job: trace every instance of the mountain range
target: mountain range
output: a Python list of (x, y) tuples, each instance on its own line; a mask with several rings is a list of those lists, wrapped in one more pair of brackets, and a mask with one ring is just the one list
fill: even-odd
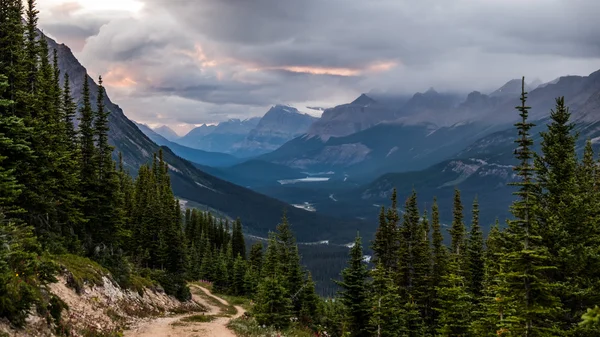
[(214, 152), (221, 152), (231, 154), (238, 157), (245, 158), (267, 153), (276, 149), (288, 141), (305, 133), (317, 118), (300, 112), (296, 108), (285, 105), (275, 105), (270, 108), (264, 116), (251, 118), (245, 120), (231, 119), (214, 126), (203, 125), (193, 129), (186, 135), (174, 141), (182, 145), (197, 149)]
[[(265, 236), (280, 220), (283, 209), (287, 211), (287, 216), (294, 225), (299, 240), (309, 241), (335, 238), (344, 242), (349, 242), (359, 228), (368, 232), (368, 224), (362, 221), (328, 216), (293, 207), (286, 203), (239, 186), (211, 175), (199, 169), (190, 162), (177, 155), (168, 147), (160, 146), (142, 132), (136, 124), (127, 118), (120, 107), (111, 101), (107, 92), (104, 103), (109, 112), (109, 143), (115, 147), (115, 157), (122, 152), (124, 165), (134, 176), (141, 165), (151, 162), (153, 154), (162, 149), (165, 161), (169, 164), (172, 186), (175, 194), (184, 203), (231, 218), (240, 217), (244, 222), (244, 231), (249, 234)], [(82, 102), (82, 90), (84, 80), (90, 82), (91, 100), (96, 101), (97, 85), (66, 45), (57, 43), (46, 36), (50, 50), (56, 49), (58, 53), (58, 63), (61, 74), (69, 73), (73, 97), (79, 106)]]
[(167, 126), (166, 125), (162, 125), (162, 126), (155, 128), (152, 129), (154, 132), (160, 135), (166, 139), (170, 141), (174, 141), (180, 138), (180, 136), (173, 130)]
[[(343, 213), (360, 219), (375, 219), (380, 205), (388, 205), (393, 188), (397, 188), (401, 196), (407, 196), (413, 188), (418, 192), (421, 207), (429, 206), (436, 196), (442, 212), (442, 220), (450, 221), (454, 188), (460, 188), (466, 206), (477, 196), (480, 204), (482, 220), (486, 225), (509, 217), (508, 206), (513, 199), (513, 188), (506, 184), (514, 179), (514, 141), (517, 135), (513, 125), (519, 114), (514, 108), (519, 102), (515, 87), (521, 80), (512, 80), (489, 95), (474, 91), (465, 96), (439, 93), (433, 90), (404, 99), (379, 101), (367, 94), (352, 102), (325, 111), (322, 118), (305, 134), (288, 142), (275, 151), (262, 156), (257, 159), (300, 170), (316, 172), (335, 171), (334, 177), (325, 183), (276, 187), (261, 187), (256, 190), (292, 203), (303, 200), (316, 208), (332, 214)], [(600, 150), (600, 70), (587, 76), (565, 76), (548, 83), (527, 85), (530, 89), (527, 104), (532, 107), (530, 120), (537, 125), (531, 130), (538, 151), (541, 139), (539, 133), (545, 130), (556, 97), (563, 96), (572, 113), (572, 119), (580, 136), (577, 149), (581, 155), (586, 139), (591, 140), (596, 151)], [(387, 107), (387, 114), (379, 113), (367, 114), (374, 105), (379, 112)], [(364, 111), (366, 115), (361, 115), (356, 111)], [(351, 131), (354, 124), (357, 131)]]

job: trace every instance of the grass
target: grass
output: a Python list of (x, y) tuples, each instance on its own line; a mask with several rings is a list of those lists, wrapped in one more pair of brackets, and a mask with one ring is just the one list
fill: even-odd
[(142, 296), (143, 293), (145, 288), (152, 288), (156, 286), (156, 282), (148, 278), (140, 276), (141, 275), (136, 274), (132, 274), (130, 278), (131, 286), (132, 289), (136, 291)]
[(251, 306), (251, 300), (248, 298), (241, 297), (229, 295), (219, 294), (216, 296), (218, 296), (224, 299), (231, 305), (236, 306), (240, 306), (246, 310), (250, 310)]
[(231, 320), (227, 325), (228, 328), (235, 332), (236, 336), (241, 337), (263, 337), (261, 336), (270, 337), (314, 337), (314, 333), (305, 328), (293, 326), (282, 331), (279, 331), (271, 327), (262, 327), (252, 318), (247, 318), (242, 317)]
[(190, 290), (196, 295), (203, 298), (205, 300), (211, 305), (218, 307), (220, 310), (220, 314), (217, 316), (225, 317), (229, 317), (234, 315), (237, 313), (237, 309), (232, 305), (226, 305), (222, 303), (213, 297), (208, 295), (201, 290), (193, 286), (194, 284), (203, 286), (204, 288), (204, 283), (192, 283)]
[(85, 284), (103, 285), (102, 277), (110, 276), (110, 272), (108, 270), (97, 263), (87, 258), (71, 254), (62, 254), (54, 257), (54, 260), (68, 271), (67, 276), (67, 285), (75, 289), (79, 294)]
[(216, 316), (210, 315), (193, 315), (184, 318), (179, 321), (184, 322), (199, 323), (203, 323), (210, 322), (216, 319)]

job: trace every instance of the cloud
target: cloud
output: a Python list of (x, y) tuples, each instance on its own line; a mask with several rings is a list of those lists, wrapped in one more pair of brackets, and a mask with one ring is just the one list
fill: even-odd
[[(593, 0), (381, 0), (374, 1), (354, 0), (199, 0), (195, 1), (143, 0), (145, 6), (135, 15), (119, 15), (108, 18), (101, 11), (92, 16), (97, 23), (86, 26), (73, 7), (63, 6), (55, 16), (64, 18), (53, 23), (56, 35), (75, 35), (86, 42), (78, 55), (92, 72), (104, 74), (109, 91), (116, 90), (133, 118), (154, 118), (164, 124), (216, 122), (227, 118), (263, 114), (271, 104), (288, 103), (298, 106), (329, 106), (349, 101), (360, 93), (373, 89), (407, 94), (433, 87), (439, 90), (460, 92), (493, 90), (509, 80), (523, 75), (548, 81), (565, 74), (587, 74), (600, 68), (600, 23), (594, 14), (600, 12), (600, 2)], [(169, 114), (148, 111), (167, 108), (165, 101), (174, 105)]]

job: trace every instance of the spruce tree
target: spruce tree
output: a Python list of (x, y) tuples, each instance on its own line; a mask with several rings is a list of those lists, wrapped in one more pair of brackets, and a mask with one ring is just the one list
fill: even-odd
[(349, 325), (350, 336), (356, 337), (369, 336), (370, 318), (370, 313), (369, 300), (371, 296), (369, 290), (370, 286), (368, 281), (369, 275), (363, 256), (361, 237), (358, 234), (350, 251), (350, 257), (347, 267), (341, 272), (342, 280), (335, 282), (340, 286), (341, 290), (339, 294), (340, 301), (345, 305), (346, 311), (345, 319)]
[(479, 209), (477, 197), (474, 198), (472, 209), (472, 218), (471, 227), (468, 239), (467, 250), (468, 283), (469, 289), (475, 301), (482, 296), (484, 273), (484, 249), (483, 234), (479, 222)]
[[(443, 242), (443, 238), (439, 216), (439, 210), (436, 199), (434, 199), (432, 210), (432, 220), (431, 224), (432, 228), (431, 230), (432, 234), (432, 258), (431, 281), (431, 296), (430, 294), (432, 308), (439, 308), (438, 298), (436, 289), (442, 285), (443, 278), (446, 273), (448, 261), (448, 250)], [(433, 310), (430, 324), (435, 330), (438, 313), (438, 310)]]
[(96, 155), (93, 126), (94, 120), (94, 114), (91, 106), (90, 97), (90, 92), (87, 73), (85, 74), (82, 95), (82, 105), (80, 109), (79, 128), (80, 138), (79, 142), (80, 150), (80, 158), (81, 162), (80, 167), (80, 176), (81, 182), (80, 187), (80, 191), (83, 198), (83, 205), (82, 209), (86, 220), (86, 225), (79, 233), (80, 239), (82, 239), (88, 250), (92, 248), (92, 240), (90, 234), (93, 230), (96, 223), (96, 208), (98, 204), (98, 199), (96, 193), (97, 180), (96, 167), (94, 163), (94, 159)]
[(499, 260), (505, 250), (504, 233), (500, 231), (498, 219), (495, 224), (491, 229), (486, 240), (486, 247), (484, 255), (484, 268), (483, 293), (479, 300), (480, 307), (474, 311), (477, 320), (473, 322), (472, 329), (474, 335), (479, 336), (498, 336), (503, 330), (503, 323), (505, 315), (511, 312), (510, 308), (507, 304), (506, 298), (501, 297), (501, 293), (506, 292), (505, 285), (499, 277), (502, 270), (502, 265)]
[(386, 270), (383, 264), (379, 262), (376, 267), (371, 272), (372, 278), (370, 306), (371, 308), (371, 329), (374, 336), (391, 337), (400, 336), (401, 332), (405, 332), (405, 313), (402, 299), (400, 298), (398, 288), (393, 281), (390, 270)]
[(305, 279), (305, 283), (302, 288), (300, 294), (296, 295), (300, 298), (301, 307), (298, 318), (300, 322), (306, 326), (311, 326), (317, 322), (319, 318), (318, 314), (320, 299), (317, 294), (315, 288), (315, 284), (313, 280), (310, 272), (307, 272), (307, 275)]
[(232, 238), (232, 247), (234, 256), (241, 256), (245, 261), (246, 257), (246, 248), (245, 241), (243, 235), (241, 219), (237, 218), (233, 225)]
[[(19, 183), (15, 175), (17, 168), (13, 160), (11, 164), (11, 158), (22, 156), (23, 157), (30, 155), (30, 151), (25, 139), (25, 133), (29, 131), (25, 126), (21, 118), (12, 115), (8, 114), (0, 114), (0, 212), (17, 211), (14, 202), (22, 190), (22, 184)], [(10, 100), (0, 98), (0, 108), (5, 111), (10, 109), (14, 102)], [(4, 94), (8, 86), (7, 80), (5, 76), (0, 76), (0, 95)]]
[(386, 269), (396, 270), (397, 266), (398, 252), (398, 233), (397, 226), (399, 218), (397, 212), (397, 194), (394, 188), (391, 199), (391, 206), (386, 215), (384, 207), (381, 207), (379, 217), (379, 225), (375, 235), (375, 239), (372, 243), (372, 247), (374, 254), (374, 262), (381, 261)]
[(457, 257), (461, 257), (465, 255), (465, 241), (466, 231), (463, 219), (463, 208), (460, 195), (460, 191), (456, 188), (454, 192), (453, 215), (453, 219), (451, 227), (449, 231), (451, 238), (451, 242), (450, 251), (453, 256)]
[(279, 329), (285, 328), (290, 325), (291, 309), (291, 301), (286, 290), (283, 286), (281, 281), (281, 277), (265, 277), (259, 284), (254, 306), (252, 310), (258, 324), (263, 325), (273, 326)]
[(438, 324), (439, 324), (438, 333), (444, 336), (465, 336), (469, 335), (470, 327), (471, 326), (472, 296), (467, 290), (467, 286), (465, 281), (465, 277), (458, 273), (457, 262), (453, 261), (450, 266), (451, 270), (448, 275), (444, 276), (443, 286), (438, 288), (439, 313)]
[(506, 231), (507, 251), (500, 257), (501, 269), (499, 276), (504, 284), (500, 288), (500, 298), (508, 304), (512, 311), (510, 315), (504, 318), (502, 324), (512, 335), (535, 336), (546, 336), (555, 332), (553, 320), (561, 304), (553, 294), (554, 286), (548, 278), (549, 271), (554, 270), (551, 264), (550, 254), (547, 247), (543, 245), (543, 238), (540, 234), (540, 227), (535, 218), (535, 212), (537, 207), (535, 195), (537, 187), (533, 178), (534, 170), (531, 161), (533, 157), (531, 149), (533, 142), (529, 133), (533, 125), (528, 120), (528, 112), (529, 108), (526, 104), (527, 95), (523, 77), (522, 84), (521, 105), (517, 107), (520, 113), (521, 120), (515, 124), (519, 136), (516, 141), (518, 147), (515, 154), (520, 163), (514, 168), (520, 180), (510, 185), (519, 187), (518, 191), (514, 193), (518, 198), (511, 206), (511, 211), (515, 219), (508, 221), (508, 227)]

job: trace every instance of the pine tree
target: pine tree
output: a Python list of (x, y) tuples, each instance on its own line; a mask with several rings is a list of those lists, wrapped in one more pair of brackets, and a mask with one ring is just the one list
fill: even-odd
[[(10, 158), (22, 156), (24, 157), (30, 155), (30, 151), (25, 139), (25, 133), (29, 131), (25, 126), (21, 118), (7, 114), (0, 114), (0, 212), (12, 211), (16, 211), (13, 203), (21, 192), (22, 186), (17, 180), (15, 173), (17, 167), (13, 166), (16, 162), (11, 162)], [(14, 102), (9, 100), (0, 98), (0, 109), (5, 111), (10, 109)], [(0, 95), (4, 94), (8, 84), (5, 76), (0, 76)]]
[(419, 241), (424, 237), (419, 233), (420, 225), (420, 217), (417, 202), (417, 196), (414, 190), (411, 195), (406, 201), (402, 225), (399, 230), (399, 261), (397, 278), (400, 290), (405, 300), (407, 300), (414, 295), (415, 279), (415, 265), (417, 262), (417, 256), (416, 252)]
[(255, 242), (251, 247), (248, 260), (249, 264), (249, 267), (254, 268), (258, 271), (262, 270), (263, 254), (263, 246), (261, 242)]
[(499, 260), (505, 250), (504, 233), (500, 231), (498, 219), (495, 224), (491, 229), (486, 240), (486, 247), (484, 255), (484, 268), (483, 293), (479, 300), (480, 308), (474, 312), (478, 319), (473, 323), (472, 328), (473, 334), (477, 336), (498, 336), (502, 330), (505, 313), (510, 313), (510, 308), (507, 304), (505, 299), (500, 294), (507, 291), (501, 288), (505, 285), (499, 277), (502, 270), (502, 265)]
[(381, 261), (386, 269), (396, 270), (397, 266), (398, 252), (398, 232), (397, 227), (399, 218), (397, 212), (397, 194), (394, 188), (391, 199), (392, 204), (386, 216), (385, 207), (381, 207), (379, 218), (379, 224), (372, 246), (374, 254), (374, 262)]
[(451, 244), (450, 251), (452, 255), (456, 258), (464, 256), (465, 252), (465, 241), (466, 231), (463, 219), (463, 208), (460, 195), (460, 191), (457, 189), (455, 189), (454, 197), (453, 216), (453, 221), (451, 227), (449, 231), (451, 238)]
[(245, 288), (244, 283), (246, 271), (246, 264), (245, 260), (240, 256), (242, 255), (237, 255), (234, 264), (232, 276), (232, 282), (231, 286), (233, 295), (241, 296), (245, 294)]
[(363, 336), (369, 336), (370, 318), (369, 300), (370, 296), (368, 279), (369, 273), (364, 262), (361, 238), (358, 234), (350, 251), (350, 258), (348, 262), (348, 266), (342, 271), (342, 281), (335, 281), (341, 288), (339, 300), (345, 305), (346, 311), (346, 320), (349, 326), (350, 336), (362, 337)]
[(520, 111), (521, 121), (515, 124), (518, 130), (519, 136), (516, 141), (518, 148), (515, 152), (516, 157), (520, 163), (514, 168), (520, 180), (510, 185), (519, 187), (518, 191), (514, 193), (519, 199), (511, 205), (511, 211), (515, 219), (509, 220), (506, 235), (508, 246), (507, 252), (500, 257), (501, 267), (501, 272), (499, 276), (504, 284), (500, 288), (500, 297), (507, 302), (513, 311), (509, 316), (504, 318), (502, 324), (512, 335), (535, 336), (545, 336), (554, 332), (553, 318), (560, 305), (559, 301), (552, 295), (554, 287), (547, 275), (552, 269), (548, 248), (543, 245), (543, 239), (539, 232), (540, 228), (535, 219), (536, 204), (535, 195), (537, 187), (533, 177), (534, 168), (531, 163), (533, 156), (531, 149), (533, 142), (529, 134), (533, 124), (527, 121), (529, 108), (526, 104), (527, 95), (523, 78), (522, 84), (521, 105), (516, 108)]
[(468, 281), (469, 290), (475, 300), (482, 296), (484, 273), (484, 251), (483, 234), (479, 222), (479, 209), (477, 197), (474, 198), (472, 209), (472, 218), (471, 229), (469, 234), (467, 247), (468, 273), (469, 278)]
[(438, 298), (440, 306), (438, 310), (440, 312), (438, 324), (439, 324), (438, 333), (444, 336), (465, 336), (469, 335), (471, 322), (472, 300), (472, 296), (467, 290), (467, 286), (465, 283), (465, 277), (456, 272), (458, 269), (454, 260), (450, 267), (450, 273), (444, 277), (443, 286), (438, 288)]
[(281, 277), (265, 277), (259, 284), (254, 306), (252, 310), (258, 324), (273, 326), (279, 329), (289, 327), (291, 314), (291, 301), (286, 290), (283, 286), (281, 281)]
[(78, 233), (80, 238), (84, 240), (87, 250), (91, 249), (92, 241), (90, 235), (96, 222), (96, 207), (99, 203), (95, 194), (97, 183), (96, 167), (94, 164), (94, 159), (96, 155), (96, 150), (94, 142), (94, 134), (93, 130), (94, 116), (90, 100), (90, 92), (87, 73), (85, 74), (82, 95), (83, 103), (80, 111), (79, 128), (80, 138), (79, 142), (80, 148), (81, 169), (80, 174), (81, 181), (80, 190), (82, 197), (84, 198), (82, 210), (87, 220), (86, 226)]
[(241, 256), (245, 261), (246, 257), (246, 248), (242, 230), (242, 224), (239, 218), (234, 222), (232, 234), (232, 247), (234, 256)]
[(386, 270), (383, 264), (379, 262), (376, 267), (371, 271), (373, 282), (371, 288), (371, 297), (370, 301), (371, 311), (371, 329), (375, 336), (390, 337), (400, 336), (401, 332), (405, 332), (406, 321), (404, 321), (405, 313), (403, 303), (400, 297), (398, 288), (394, 283), (389, 270)]
[(299, 321), (306, 326), (310, 326), (314, 324), (318, 319), (318, 312), (320, 299), (317, 294), (315, 288), (315, 284), (313, 280), (310, 272), (308, 272), (306, 277), (304, 286), (302, 287), (301, 291), (297, 296), (300, 298), (301, 308), (299, 312)]
[(434, 310), (432, 313), (431, 322), (428, 324), (435, 330), (438, 312), (435, 308), (439, 309), (439, 305), (437, 293), (437, 288), (442, 286), (443, 277), (446, 273), (448, 261), (448, 250), (443, 242), (443, 238), (439, 216), (439, 211), (436, 198), (434, 200), (432, 210), (432, 221), (431, 225), (432, 239), (432, 258), (431, 281), (431, 292), (430, 296), (431, 300), (431, 305)]

